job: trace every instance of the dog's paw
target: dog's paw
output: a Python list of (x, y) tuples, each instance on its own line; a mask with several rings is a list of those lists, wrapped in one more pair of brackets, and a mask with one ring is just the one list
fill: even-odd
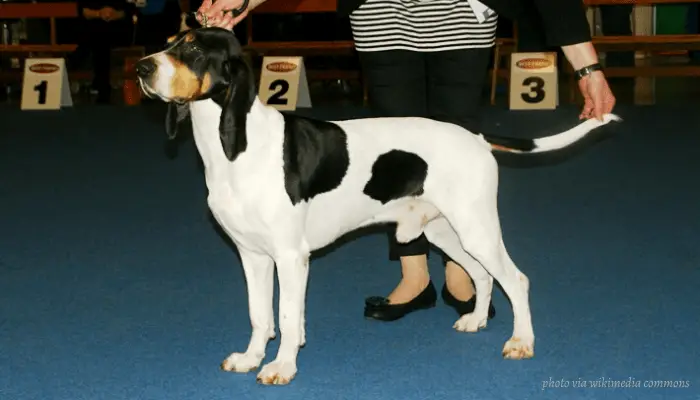
[(458, 331), (463, 332), (475, 333), (480, 329), (486, 328), (487, 323), (487, 315), (479, 316), (472, 312), (468, 314), (463, 315), (459, 320), (458, 319), (452, 327)]
[(222, 370), (230, 372), (245, 373), (252, 371), (259, 367), (264, 356), (250, 353), (233, 353), (222, 362), (221, 367)]
[(296, 363), (292, 362), (274, 361), (265, 365), (257, 375), (257, 382), (267, 385), (285, 385), (290, 383), (297, 373), (297, 368)]
[(509, 359), (517, 360), (524, 359), (528, 359), (534, 357), (534, 341), (530, 340), (524, 340), (517, 337), (513, 337), (506, 342), (502, 353), (504, 358)]

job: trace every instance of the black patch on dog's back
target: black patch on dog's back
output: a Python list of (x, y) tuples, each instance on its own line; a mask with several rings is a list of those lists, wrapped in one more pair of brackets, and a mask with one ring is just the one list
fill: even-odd
[(349, 156), (347, 146), (347, 134), (337, 125), (330, 122), (315, 120), (291, 114), (284, 114), (285, 123), (283, 151), (284, 165), (285, 188), (293, 204), (297, 204), (302, 201), (307, 201), (317, 195), (333, 190), (341, 184), (349, 166)]
[(423, 194), (423, 186), (427, 175), (428, 165), (421, 157), (415, 154), (399, 150), (393, 150), (379, 156), (372, 167), (372, 175), (365, 187), (363, 192), (371, 198), (379, 201), (384, 204), (390, 201), (409, 196), (418, 196)]

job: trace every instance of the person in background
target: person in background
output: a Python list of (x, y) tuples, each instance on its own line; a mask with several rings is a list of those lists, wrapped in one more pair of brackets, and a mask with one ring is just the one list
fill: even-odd
[(93, 90), (97, 92), (97, 103), (102, 104), (109, 103), (111, 98), (110, 72), (111, 66), (111, 52), (113, 48), (121, 46), (129, 46), (132, 42), (134, 6), (125, 0), (79, 0), (77, 4), (80, 17), (79, 52), (84, 53), (89, 52), (92, 56), (94, 76), (93, 81)]
[[(497, 13), (503, 13), (517, 19), (527, 15), (528, 8), (517, 0), (486, 0), (482, 3), (472, 0), (406, 1), (374, 0), (338, 0), (338, 11), (350, 17), (353, 34), (369, 90), (369, 101), (373, 112), (380, 116), (423, 116), (452, 122), (478, 133), (478, 109), (490, 52), (495, 36)], [(584, 10), (579, 0), (534, 0), (543, 22), (545, 35), (550, 45), (560, 47), (576, 71), (585, 103), (579, 118), (600, 118), (613, 110), (615, 100), (598, 62), (597, 54), (592, 44)], [(423, 236), (410, 244), (400, 245), (393, 240), (391, 252), (401, 258), (402, 280), (388, 298), (373, 296), (365, 300), (365, 316), (380, 320), (396, 320), (411, 312), (434, 304), (436, 295), (429, 276), (427, 264), (428, 243)], [(446, 284), (442, 292), (444, 300), (461, 314), (472, 312), (475, 304), (473, 286), (470, 278), (459, 265), (447, 259), (446, 268)], [(235, 17), (227, 11), (240, 8), (244, 0), (204, 0), (198, 12), (206, 16), (210, 25), (230, 29), (245, 18), (248, 12), (266, 0), (250, 0), (248, 7)]]
[(151, 53), (163, 47), (166, 42), (167, 38), (175, 34), (179, 31), (181, 19), (180, 17), (181, 11), (179, 0), (147, 0), (145, 7), (139, 8), (139, 16), (136, 35), (136, 42), (146, 48), (146, 54)]
[[(630, 36), (633, 34), (632, 29), (631, 17), (634, 9), (634, 5), (605, 5), (600, 7), (602, 31), (603, 35), (610, 36)], [(634, 51), (626, 51), (622, 52), (606, 52), (605, 66), (626, 67), (630, 67), (635, 65), (635, 55)]]
[[(556, 47), (548, 45), (546, 36), (541, 18), (534, 7), (535, 0), (521, 0), (528, 2), (531, 6), (525, 12), (522, 17), (518, 22), (517, 30), (518, 34), (518, 52), (538, 52), (557, 51)], [(610, 36), (632, 36), (632, 30), (631, 17), (634, 7), (633, 5), (599, 5), (602, 34)], [(605, 62), (605, 66), (624, 67), (634, 66), (634, 51), (624, 51), (622, 52), (607, 52)]]

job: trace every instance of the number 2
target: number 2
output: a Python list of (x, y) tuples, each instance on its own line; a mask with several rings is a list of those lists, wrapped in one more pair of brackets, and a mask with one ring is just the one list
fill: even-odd
[(268, 104), (273, 105), (288, 105), (288, 99), (282, 97), (289, 91), (289, 83), (285, 80), (279, 79), (271, 82), (269, 88), (273, 93), (268, 100)]
[(545, 81), (540, 77), (535, 76), (531, 76), (523, 80), (523, 86), (529, 87), (530, 91), (521, 94), (521, 97), (524, 102), (532, 104), (538, 103), (544, 100), (545, 96), (544, 85), (545, 87)]
[(46, 80), (42, 80), (39, 84), (34, 87), (34, 91), (38, 91), (38, 104), (42, 105), (46, 104), (47, 91), (47, 87), (48, 83)]

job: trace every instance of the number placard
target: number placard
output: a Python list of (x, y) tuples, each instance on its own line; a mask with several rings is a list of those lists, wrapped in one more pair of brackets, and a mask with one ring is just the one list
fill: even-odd
[(262, 102), (279, 110), (294, 110), (300, 107), (311, 107), (310, 97), (307, 78), (302, 57), (264, 57), (261, 72), (259, 92), (259, 97)]
[(31, 58), (26, 60), (24, 69), (21, 105), (21, 110), (57, 110), (63, 107), (69, 107), (73, 105), (70, 91), (70, 87), (64, 59), (60, 58), (49, 59)]
[(510, 109), (517, 110), (555, 109), (558, 105), (558, 81), (557, 58), (556, 53), (514, 53), (511, 58), (510, 95)]

